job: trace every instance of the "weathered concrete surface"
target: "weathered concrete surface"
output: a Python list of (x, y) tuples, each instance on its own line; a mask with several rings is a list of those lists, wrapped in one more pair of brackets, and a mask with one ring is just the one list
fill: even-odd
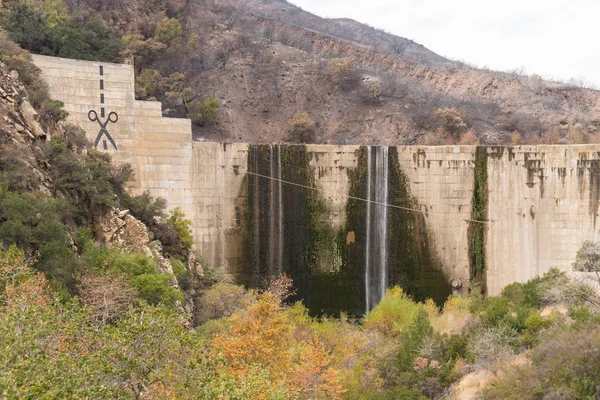
[(583, 240), (599, 240), (600, 221), (598, 221), (598, 211), (600, 187), (600, 145), (574, 145), (570, 146), (522, 146), (510, 148), (488, 148), (488, 218), (492, 221), (487, 225), (486, 240), (487, 285), (489, 294), (498, 294), (504, 286), (517, 281), (525, 281), (554, 267), (568, 271)]
[[(119, 122), (107, 124), (107, 129), (116, 142), (118, 151), (108, 145), (107, 150), (117, 162), (130, 162), (137, 175), (131, 189), (137, 192), (148, 189), (153, 195), (167, 198), (170, 207), (180, 206), (192, 221), (197, 247), (207, 264), (235, 271), (244, 261), (244, 221), (246, 216), (249, 145), (192, 142), (190, 121), (162, 118), (160, 103), (136, 101), (134, 97), (134, 74), (132, 66), (34, 56), (35, 63), (40, 67), (54, 97), (64, 102), (70, 121), (86, 130), (90, 139), (94, 141), (100, 130), (99, 123), (88, 120), (88, 111), (118, 112)], [(485, 232), (486, 281), (489, 294), (497, 294), (509, 283), (526, 280), (555, 267), (568, 271), (582, 240), (600, 239), (598, 215), (600, 192), (600, 145), (589, 146), (521, 146), (509, 148), (487, 148), (487, 218)], [(397, 147), (399, 166), (408, 181), (413, 203), (423, 215), (437, 255), (441, 260), (448, 278), (458, 278), (466, 282), (470, 275), (469, 221), (471, 217), (476, 147), (467, 146), (444, 146), (440, 147)], [(315, 185), (328, 209), (328, 222), (335, 230), (343, 227), (347, 217), (345, 209), (350, 188), (349, 171), (358, 166), (357, 146), (307, 145), (307, 164), (313, 173)], [(403, 246), (391, 238), (390, 246)], [(99, 67), (103, 68), (101, 89)]]

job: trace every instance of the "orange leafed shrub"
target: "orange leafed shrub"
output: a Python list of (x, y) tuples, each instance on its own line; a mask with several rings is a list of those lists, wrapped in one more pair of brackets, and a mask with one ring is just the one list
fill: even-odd
[[(339, 399), (344, 391), (341, 385), (340, 373), (331, 366), (332, 358), (318, 341), (296, 341), (293, 334), (293, 323), (283, 309), (280, 295), (268, 291), (256, 295), (256, 303), (252, 304), (244, 313), (239, 313), (231, 317), (232, 327), (229, 332), (219, 335), (213, 339), (213, 348), (217, 356), (223, 358), (226, 362), (222, 372), (235, 378), (239, 381), (247, 380), (257, 366), (269, 371), (269, 383), (263, 381), (256, 384), (279, 386), (286, 387), (291, 397), (298, 396), (305, 399), (316, 399), (320, 398)], [(264, 393), (270, 392), (265, 388)]]

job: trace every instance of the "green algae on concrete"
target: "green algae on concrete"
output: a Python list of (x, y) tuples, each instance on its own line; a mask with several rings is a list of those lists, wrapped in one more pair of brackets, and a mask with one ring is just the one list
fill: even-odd
[(408, 179), (400, 167), (397, 150), (394, 146), (389, 151), (389, 180), (388, 203), (405, 208), (401, 209), (390, 207), (388, 217), (388, 246), (389, 288), (397, 284), (417, 301), (423, 301), (430, 298), (440, 305), (444, 303), (450, 293), (449, 281), (442, 271), (442, 265), (433, 246), (433, 242), (427, 227), (425, 215), (421, 212), (411, 211), (406, 209), (420, 209), (419, 204), (410, 192), (410, 185)]
[(474, 175), (474, 184), (471, 219), (474, 221), (482, 221), (480, 222), (471, 222), (469, 226), (469, 251), (471, 279), (482, 284), (485, 282), (484, 276), (485, 270), (485, 234), (486, 226), (484, 222), (487, 220), (488, 187), (487, 178), (487, 151), (486, 147), (478, 146), (476, 150)]

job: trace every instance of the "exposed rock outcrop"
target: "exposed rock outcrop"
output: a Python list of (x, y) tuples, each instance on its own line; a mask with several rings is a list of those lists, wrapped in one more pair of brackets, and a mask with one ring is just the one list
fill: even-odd
[[(118, 245), (126, 247), (134, 252), (145, 254), (155, 262), (160, 272), (173, 274), (173, 269), (171, 264), (162, 254), (162, 246), (160, 242), (156, 241), (151, 241), (147, 228), (143, 223), (132, 216), (128, 210), (120, 210), (113, 208), (102, 217), (98, 225), (98, 233), (106, 244), (110, 246)], [(173, 278), (173, 285), (178, 287), (177, 281)]]

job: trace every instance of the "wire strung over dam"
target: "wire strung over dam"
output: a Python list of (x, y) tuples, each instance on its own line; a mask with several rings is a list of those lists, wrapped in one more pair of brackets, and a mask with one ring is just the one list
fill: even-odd
[[(341, 194), (346, 198), (381, 206), (424, 214), (447, 215), (455, 215), (452, 213), (439, 212), (431, 211), (424, 211), (419, 209), (400, 206), (383, 202), (368, 199), (345, 194)], [(340, 193), (329, 190), (322, 189), (301, 184), (284, 180), (283, 179), (249, 171), (246, 171), (247, 174), (293, 186), (299, 187), (323, 193), (334, 193), (338, 196)], [(485, 224), (493, 222), (489, 220), (485, 221), (483, 220), (463, 219), (464, 221), (472, 223)]]

